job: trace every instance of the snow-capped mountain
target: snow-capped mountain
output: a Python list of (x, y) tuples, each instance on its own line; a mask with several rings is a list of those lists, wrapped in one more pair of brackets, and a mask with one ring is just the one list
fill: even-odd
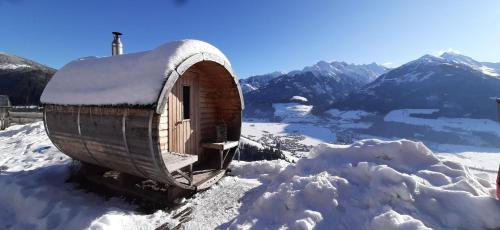
[(277, 71), (267, 74), (252, 76), (245, 79), (240, 79), (240, 85), (244, 94), (245, 93), (255, 90), (264, 86), (271, 80), (275, 78), (287, 74), (285, 73), (280, 71)]
[(497, 114), (495, 98), (500, 97), (500, 80), (495, 70), (469, 57), (453, 53), (445, 53), (440, 56), (425, 55), (418, 59), (410, 62), (388, 72), (343, 100), (335, 104), (333, 108), (363, 109), (383, 113), (396, 109), (413, 108), (439, 109), (441, 115), (454, 116), (465, 116), (496, 119)]
[(495, 69), (490, 67), (467, 56), (465, 56), (455, 52), (444, 52), (440, 57), (452, 62), (454, 62), (466, 65), (485, 74), (491, 76), (498, 77), (500, 76)]
[(500, 73), (500, 63), (486, 62), (480, 62), (484, 65), (495, 70), (496, 73)]
[(354, 79), (366, 84), (374, 80), (383, 73), (387, 72), (388, 68), (382, 66), (375, 63), (358, 65), (354, 64), (350, 64), (343, 62), (332, 62), (320, 61), (314, 65), (305, 67), (301, 70), (293, 71), (288, 74), (292, 75), (301, 74), (305, 72), (310, 72), (317, 76), (326, 76), (339, 79), (341, 77), (346, 76), (350, 78)]
[(0, 52), (0, 71), (4, 71), (22, 69), (29, 69), (27, 68), (36, 69), (43, 69), (48, 68), (48, 67), (30, 60), (3, 52)]
[(45, 86), (56, 70), (46, 66), (27, 59), (1, 52), (0, 53), (0, 95), (9, 95), (11, 102), (15, 105), (34, 105), (39, 104), (39, 98)]
[[(381, 74), (387, 71), (387, 68), (374, 63), (366, 65), (362, 65), (348, 64), (344, 62), (329, 62), (320, 61), (314, 65), (303, 68), (303, 70), (292, 71), (286, 74), (274, 74), (253, 77), (251, 80), (245, 79), (240, 83), (252, 85), (252, 90), (245, 90), (245, 101), (246, 105), (245, 114), (252, 116), (268, 116), (273, 113), (272, 103), (285, 103), (295, 96), (301, 96), (308, 99), (308, 104), (314, 105), (315, 109), (320, 110), (326, 108), (335, 101), (346, 96), (352, 91), (372, 81)], [(260, 79), (257, 83), (256, 79)]]
[(366, 84), (373, 81), (379, 76), (390, 69), (375, 63), (358, 65), (354, 64), (350, 64), (343, 62), (338, 62), (336, 61), (332, 62), (320, 61), (313, 65), (304, 67), (302, 70), (295, 70), (288, 73), (277, 71), (267, 74), (252, 76), (248, 78), (240, 80), (240, 84), (244, 93), (246, 93), (266, 86), (269, 81), (275, 78), (285, 75), (291, 75), (291, 76), (304, 74), (310, 71), (314, 76), (330, 77), (340, 81), (342, 77), (347, 77), (358, 81), (363, 84)]

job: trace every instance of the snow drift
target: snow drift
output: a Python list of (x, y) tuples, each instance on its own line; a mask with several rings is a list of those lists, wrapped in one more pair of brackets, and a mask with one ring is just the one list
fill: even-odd
[[(285, 167), (281, 164), (262, 162), (236, 166), (234, 170), (239, 175), (249, 177), (248, 171), (253, 171), (264, 183), (258, 191), (260, 195), (252, 194), (257, 199), (247, 201), (247, 205), (242, 205), (239, 216), (230, 224), (233, 229), (275, 229), (279, 228), (302, 229), (425, 229), (429, 228), (448, 229), (462, 228), (471, 229), (500, 228), (500, 202), (493, 198), (492, 194), (494, 190), (488, 181), (474, 176), (461, 164), (448, 161), (441, 161), (423, 144), (406, 140), (386, 142), (378, 140), (364, 140), (349, 146), (322, 144), (313, 149), (310, 158), (299, 160), (296, 165), (289, 165)], [(276, 166), (281, 166), (281, 170), (277, 170)], [(261, 168), (260, 173), (255, 167)]]

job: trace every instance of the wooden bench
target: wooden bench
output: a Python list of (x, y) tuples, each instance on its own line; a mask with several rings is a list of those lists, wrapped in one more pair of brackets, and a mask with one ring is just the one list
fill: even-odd
[[(187, 180), (188, 180), (190, 185), (192, 184), (193, 180), (193, 169), (192, 165), (199, 160), (197, 155), (184, 154), (172, 152), (167, 152), (169, 153), (162, 153), (163, 159), (166, 166), (170, 173), (176, 172)], [(180, 170), (185, 167), (189, 167), (188, 174), (187, 176), (183, 171)]]
[(202, 146), (204, 148), (218, 150), (219, 155), (220, 163), (219, 169), (222, 169), (224, 163), (229, 151), (230, 150), (239, 146), (239, 142), (237, 141), (228, 141), (224, 142), (208, 143), (203, 143)]

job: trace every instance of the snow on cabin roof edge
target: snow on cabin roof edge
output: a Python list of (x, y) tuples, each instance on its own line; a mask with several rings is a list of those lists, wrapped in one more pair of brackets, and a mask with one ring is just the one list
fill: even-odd
[(82, 58), (72, 61), (61, 68), (50, 80), (42, 93), (40, 101), (45, 104), (72, 105), (130, 105), (147, 106), (156, 105), (162, 89), (168, 77), (183, 61), (196, 54), (206, 54), (215, 56), (223, 61), (230, 69), (230, 63), (226, 57), (220, 50), (206, 42), (191, 39), (169, 42), (149, 51), (105, 57)]

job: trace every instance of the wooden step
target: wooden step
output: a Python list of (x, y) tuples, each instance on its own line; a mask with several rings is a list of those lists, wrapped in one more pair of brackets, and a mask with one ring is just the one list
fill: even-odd
[(198, 156), (196, 155), (183, 154), (179, 153), (170, 152), (166, 153), (162, 153), (162, 156), (166, 166), (169, 171), (172, 172), (180, 169), (193, 164), (194, 163), (198, 161)]
[(202, 146), (204, 148), (214, 149), (221, 150), (225, 150), (233, 148), (238, 146), (239, 142), (237, 141), (228, 141), (224, 142), (208, 143), (203, 143)]

